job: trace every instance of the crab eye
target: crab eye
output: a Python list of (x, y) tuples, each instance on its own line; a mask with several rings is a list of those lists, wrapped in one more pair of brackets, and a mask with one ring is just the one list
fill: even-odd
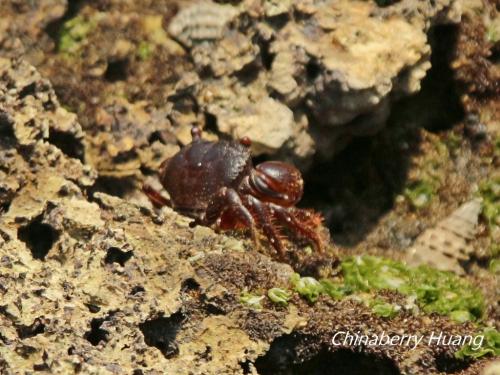
[(298, 202), (302, 196), (303, 190), (303, 181), (300, 172), (294, 166), (281, 162), (272, 161), (259, 164), (250, 175), (250, 182), (256, 194), (261, 199), (265, 201), (270, 201), (285, 206), (291, 206)]

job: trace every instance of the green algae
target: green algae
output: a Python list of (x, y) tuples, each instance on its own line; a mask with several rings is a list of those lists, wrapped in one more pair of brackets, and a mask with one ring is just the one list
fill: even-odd
[(500, 225), (500, 177), (494, 177), (494, 178), (484, 181), (480, 184), (479, 189), (479, 193), (483, 199), (482, 206), (482, 214), (486, 221), (490, 230), (499, 225)]
[(58, 52), (68, 55), (74, 55), (78, 54), (85, 39), (96, 27), (96, 20), (89, 20), (80, 15), (70, 19), (63, 24), (58, 43)]
[(484, 329), (481, 333), (476, 336), (483, 336), (482, 345), (478, 348), (474, 348), (469, 344), (465, 345), (454, 354), (457, 359), (477, 359), (487, 355), (500, 356), (500, 332), (493, 328), (489, 327)]
[(141, 41), (138, 46), (137, 49), (137, 55), (139, 59), (143, 61), (148, 59), (153, 55), (154, 51), (154, 45), (150, 43), (145, 41)]
[(429, 181), (424, 180), (420, 180), (412, 183), (404, 190), (404, 195), (409, 201), (412, 206), (417, 209), (422, 208), (428, 206), (436, 192), (436, 188), (434, 184)]
[(322, 292), (328, 295), (332, 298), (338, 300), (342, 299), (352, 291), (348, 290), (343, 283), (326, 279), (322, 279), (321, 281), (320, 279), (320, 285), (321, 283), (323, 289)]
[(342, 270), (346, 287), (355, 292), (360, 291), (368, 292), (385, 289), (394, 290), (404, 295), (415, 296), (417, 304), (427, 313), (436, 313), (447, 316), (458, 321), (477, 320), (482, 317), (484, 310), (484, 298), (478, 289), (451, 272), (440, 271), (427, 266), (421, 266), (414, 268), (408, 266), (401, 262), (373, 256), (360, 256), (345, 259), (342, 263)]
[(280, 288), (272, 288), (268, 290), (267, 295), (272, 302), (279, 305), (283, 306), (287, 306), (288, 305), (288, 301), (292, 298), (293, 294), (292, 292), (286, 289)]
[[(410, 267), (402, 262), (380, 257), (366, 255), (345, 258), (341, 263), (342, 277), (336, 280), (324, 279), (318, 280), (310, 276), (302, 277), (296, 272), (290, 278), (292, 291), (281, 288), (272, 288), (268, 290), (267, 296), (273, 303), (286, 306), (295, 292), (310, 303), (315, 303), (322, 294), (336, 300), (350, 297), (359, 299), (377, 315), (388, 318), (396, 316), (402, 307), (377, 296), (377, 291), (388, 290), (395, 291), (415, 301), (421, 311), (428, 314), (433, 313), (447, 316), (456, 322), (478, 321), (482, 318), (485, 310), (484, 299), (479, 289), (469, 283), (453, 273), (434, 269), (428, 266)], [(262, 310), (261, 303), (265, 296), (243, 291), (240, 297), (240, 302), (256, 310)]]
[(392, 318), (396, 316), (401, 309), (401, 306), (387, 302), (384, 301), (379, 299), (373, 299), (369, 304), (373, 313), (378, 316), (386, 318)]
[(243, 291), (240, 296), (239, 301), (244, 305), (254, 310), (261, 311), (263, 307), (262, 307), (261, 301), (266, 297), (263, 295), (259, 295), (250, 293), (247, 291)]
[(314, 303), (324, 291), (322, 284), (319, 281), (312, 277), (300, 277), (300, 274), (295, 273), (291, 276), (290, 281), (294, 290), (300, 295), (309, 301), (309, 302)]

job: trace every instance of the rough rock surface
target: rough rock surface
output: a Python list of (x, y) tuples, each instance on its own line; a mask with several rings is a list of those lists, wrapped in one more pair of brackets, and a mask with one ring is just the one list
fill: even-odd
[[(400, 331), (409, 328), (425, 333), (436, 331), (458, 334), (474, 331), (473, 325), (458, 325), (443, 317), (413, 316), (408, 312), (390, 320), (375, 316), (366, 306), (353, 300), (336, 301), (323, 297), (312, 306), (295, 295), (287, 308), (266, 302), (261, 312), (247, 308), (238, 301), (243, 289), (264, 292), (273, 286), (286, 286), (293, 268), (256, 251), (248, 241), (216, 234), (207, 228), (189, 228), (187, 219), (166, 208), (157, 214), (143, 206), (101, 193), (88, 194), (96, 175), (93, 170), (51, 143), (51, 132), (61, 132), (76, 139), (80, 128), (73, 116), (60, 107), (49, 83), (24, 61), (0, 59), (0, 153), (1, 171), (8, 182), (0, 204), (0, 371), (6, 374), (39, 371), (58, 373), (170, 374), (273, 374), (301, 368), (306, 371), (349, 364), (361, 364), (374, 373), (428, 373), (443, 369), (450, 352), (431, 346), (421, 346), (416, 353), (407, 347), (371, 347), (358, 354), (331, 345), (331, 333), (344, 329), (363, 332)], [(488, 361), (478, 361), (461, 373), (477, 374)]]
[(307, 159), (317, 150), (324, 156), (332, 156), (351, 136), (372, 134), (385, 124), (393, 100), (416, 92), (420, 89), (420, 82), (430, 67), (430, 49), (426, 33), (430, 26), (439, 22), (459, 20), (460, 12), (455, 1), (444, 0), (431, 3), (426, 2), (404, 1), (382, 10), (372, 1), (275, 2), (271, 1), (244, 1), (232, 6), (197, 1), (182, 10), (172, 19), (169, 30), (171, 35), (186, 46), (199, 74), (204, 76), (199, 85), (197, 98), (202, 107), (216, 118), (219, 130), (234, 136), (244, 132), (248, 126), (235, 120), (244, 114), (262, 112), (262, 107), (268, 105), (270, 111), (283, 111), (275, 108), (277, 101), (294, 112), (296, 121), (285, 126), (279, 116), (270, 117), (255, 126), (255, 152), (272, 154), (280, 150), (297, 159)]
[[(250, 130), (254, 141), (254, 153), (272, 155), (294, 160), (304, 171), (310, 166), (315, 154), (328, 158), (340, 151), (354, 137), (374, 134), (384, 127), (395, 100), (418, 92), (421, 81), (430, 67), (429, 29), (438, 24), (459, 21), (460, 0), (442, 0), (431, 2), (404, 0), (381, 8), (376, 1), (286, 1), (252, 0), (225, 2), (201, 1), (161, 1), (141, 3), (102, 0), (78, 5), (55, 0), (49, 11), (38, 1), (30, 7), (6, 3), (0, 10), (16, 16), (2, 19), (0, 29), (5, 31), (0, 42), (0, 54), (11, 56), (23, 55), (51, 79), (64, 104), (77, 113), (84, 129), (90, 129), (87, 162), (108, 177), (130, 177), (139, 175), (158, 162), (150, 159), (148, 138), (172, 145), (179, 140), (178, 134), (193, 122), (232, 136), (238, 136)], [(101, 124), (103, 112), (114, 113), (120, 108), (128, 108), (130, 115), (136, 108), (142, 117), (140, 123), (142, 133), (133, 144), (118, 132), (109, 139), (109, 126)], [(171, 152), (157, 145), (155, 158), (167, 157)], [(114, 150), (110, 150), (100, 142), (117, 141)], [(141, 99), (149, 104), (145, 107), (136, 104)], [(109, 168), (121, 163), (118, 169)]]

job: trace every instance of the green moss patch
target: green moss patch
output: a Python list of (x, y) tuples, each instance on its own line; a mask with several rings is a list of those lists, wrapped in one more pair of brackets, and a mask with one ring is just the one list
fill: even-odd
[[(396, 316), (403, 307), (376, 293), (377, 291), (388, 290), (395, 291), (405, 296), (416, 304), (424, 313), (437, 313), (441, 315), (445, 315), (458, 322), (477, 321), (482, 318), (484, 311), (484, 300), (480, 290), (451, 272), (440, 271), (427, 266), (409, 267), (404, 263), (376, 256), (357, 256), (344, 259), (341, 265), (343, 277), (336, 280), (323, 279), (319, 281), (312, 277), (302, 277), (296, 273), (292, 275), (290, 279), (291, 289), (310, 303), (314, 303), (323, 295), (339, 300), (349, 296), (358, 299), (371, 309), (374, 314), (388, 318)], [(292, 297), (291, 291), (280, 288), (272, 288), (267, 291), (267, 296), (273, 303), (285, 306)], [(240, 298), (240, 302), (258, 310), (262, 308), (261, 303), (265, 296), (253, 294), (244, 291)]]
[(490, 229), (493, 230), (493, 227), (500, 225), (500, 177), (496, 177), (489, 180), (485, 181), (481, 184), (479, 190), (480, 194), (483, 199), (482, 208), (482, 214), (486, 221)]
[(486, 328), (477, 336), (483, 336), (481, 347), (476, 348), (469, 344), (466, 345), (456, 352), (455, 353), (455, 357), (459, 359), (477, 359), (487, 355), (500, 356), (500, 332), (493, 328)]
[(420, 266), (416, 268), (412, 268), (401, 262), (373, 256), (349, 257), (342, 262), (345, 287), (353, 292), (360, 291), (366, 292), (385, 289), (394, 290), (404, 295), (415, 296), (417, 304), (427, 313), (435, 312), (443, 315), (447, 315), (458, 321), (477, 320), (482, 317), (484, 310), (484, 302), (483, 297), (479, 290), (453, 273), (440, 271), (427, 266)]
[(240, 303), (241, 303), (251, 309), (259, 311), (263, 308), (261, 303), (265, 296), (251, 293), (245, 290), (241, 294), (239, 299)]
[(143, 61), (148, 59), (153, 55), (155, 47), (154, 45), (150, 43), (145, 41), (141, 41), (138, 46), (137, 49), (137, 55), (141, 61), (142, 59)]
[(90, 33), (96, 28), (96, 21), (88, 20), (82, 16), (77, 16), (65, 22), (60, 33), (58, 44), (58, 52), (70, 55), (78, 54), (83, 42), (89, 33)]

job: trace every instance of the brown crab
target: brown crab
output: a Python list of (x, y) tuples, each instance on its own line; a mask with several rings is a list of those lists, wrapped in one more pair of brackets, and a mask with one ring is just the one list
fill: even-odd
[(246, 137), (236, 141), (228, 141), (224, 140), (213, 142), (202, 139), (200, 128), (192, 127), (192, 143), (184, 147), (176, 154), (162, 163), (159, 174), (160, 182), (169, 194), (170, 200), (164, 197), (149, 185), (144, 185), (143, 190), (156, 207), (167, 205), (184, 215), (194, 218), (191, 226), (200, 225), (211, 226), (215, 224), (219, 229), (230, 229), (249, 228), (255, 245), (259, 245), (258, 230), (262, 230), (280, 256), (284, 256), (283, 236), (279, 227), (287, 227), (291, 232), (309, 240), (318, 252), (322, 252), (322, 243), (317, 232), (322, 220), (321, 215), (309, 210), (296, 208), (295, 204), (301, 199), (303, 192), (303, 180), (298, 169), (291, 165), (280, 161), (268, 161), (253, 167), (250, 152), (251, 141)]

